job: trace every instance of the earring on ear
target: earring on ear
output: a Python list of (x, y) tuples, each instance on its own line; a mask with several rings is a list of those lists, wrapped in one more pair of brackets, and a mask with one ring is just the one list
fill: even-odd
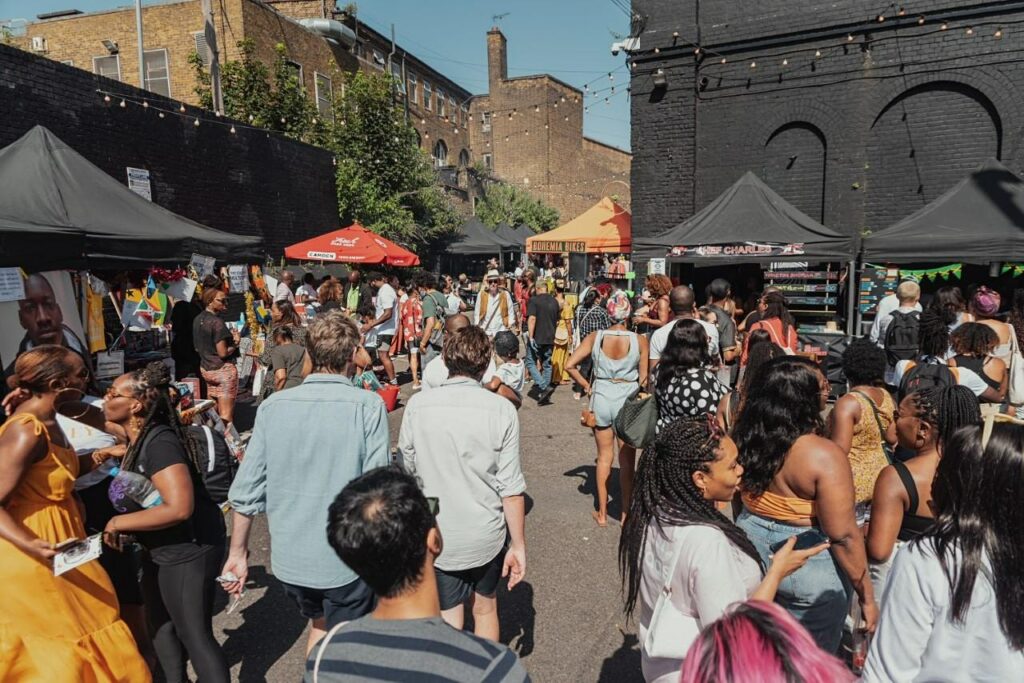
[(135, 431), (141, 431), (143, 424), (143, 420), (136, 415), (131, 418), (130, 424), (131, 428)]

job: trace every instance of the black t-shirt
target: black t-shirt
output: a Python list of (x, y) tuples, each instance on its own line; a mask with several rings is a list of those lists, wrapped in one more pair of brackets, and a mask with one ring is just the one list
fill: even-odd
[(533, 337), (538, 345), (550, 345), (554, 343), (555, 332), (560, 316), (560, 307), (558, 302), (552, 295), (546, 293), (533, 295), (527, 303), (527, 317), (536, 316)]
[[(219, 508), (211, 499), (193, 467), (189, 462), (183, 445), (171, 428), (161, 425), (153, 428), (141, 446), (133, 471), (150, 478), (164, 469), (181, 463), (189, 467), (194, 489), (194, 500), (193, 513), (190, 519), (168, 528), (152, 531), (133, 532), (138, 542), (148, 550), (155, 564), (175, 564), (190, 560), (208, 550), (210, 546), (224, 546), (226, 535), (224, 520)], [(115, 502), (129, 513), (142, 509), (129, 498), (121, 498)]]
[(201, 313), (201, 309), (194, 303), (187, 301), (179, 301), (173, 306), (170, 317), (172, 332), (171, 353), (178, 364), (198, 364), (199, 356), (194, 345), (193, 332), (195, 319)]
[(217, 343), (222, 340), (231, 340), (232, 336), (225, 323), (218, 317), (208, 311), (204, 310), (195, 319), (193, 326), (193, 339), (195, 348), (199, 355), (202, 369), (211, 371), (220, 369), (226, 362), (217, 353)]

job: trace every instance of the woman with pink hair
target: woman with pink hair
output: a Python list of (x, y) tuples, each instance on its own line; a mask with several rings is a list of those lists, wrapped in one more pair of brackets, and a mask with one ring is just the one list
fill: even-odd
[(722, 617), (705, 628), (690, 648), (683, 664), (680, 683), (789, 683), (795, 681), (802, 683), (850, 683), (856, 678), (837, 658), (820, 649), (807, 631), (783, 608), (773, 602), (751, 600), (737, 605)]

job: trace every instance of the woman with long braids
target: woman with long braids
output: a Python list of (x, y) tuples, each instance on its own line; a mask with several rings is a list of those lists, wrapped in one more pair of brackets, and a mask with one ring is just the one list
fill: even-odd
[(932, 484), (943, 449), (951, 436), (961, 427), (979, 423), (982, 418), (977, 398), (965, 387), (953, 386), (910, 395), (901, 402), (895, 416), (897, 438), (904, 451), (913, 454), (908, 460), (894, 462), (879, 473), (872, 497), (872, 515), (867, 538), (868, 557), (873, 563), (871, 570), (876, 589), (883, 588), (891, 565), (894, 549), (926, 532), (934, 521), (931, 510)]
[(131, 533), (148, 552), (149, 558), (144, 564), (143, 593), (149, 628), (160, 664), (169, 683), (184, 683), (189, 659), (202, 683), (226, 683), (229, 679), (228, 664), (211, 628), (215, 582), (225, 550), (225, 525), (219, 509), (210, 498), (202, 482), (202, 466), (198, 449), (183, 428), (168, 392), (170, 377), (165, 364), (155, 361), (142, 370), (118, 376), (107, 393), (104, 408), (108, 420), (124, 428), (129, 444), (120, 469), (147, 477), (160, 494), (161, 502), (143, 510), (115, 481), (110, 488), (111, 502), (122, 514), (112, 517), (104, 531), (104, 542), (116, 548), (122, 544), (121, 534)]
[(948, 437), (931, 490), (936, 521), (929, 531), (903, 548), (896, 557), (886, 590), (878, 631), (869, 650), (863, 680), (869, 683), (895, 681), (1020, 681), (1024, 667), (1024, 513), (1024, 423), (993, 414), (982, 424), (965, 427)]
[(680, 418), (661, 431), (652, 449), (646, 450), (640, 461), (630, 511), (619, 543), (619, 559), (627, 617), (639, 608), (638, 622), (642, 669), (646, 681), (676, 682), (687, 650), (703, 628), (722, 616), (730, 604), (750, 598), (772, 600), (782, 580), (828, 546), (824, 544), (805, 550), (792, 550), (796, 539), (790, 539), (774, 556), (766, 573), (761, 558), (745, 533), (717, 510), (715, 503), (731, 501), (743, 477), (735, 443), (718, 429), (712, 418)]
[(22, 394), (16, 408), (0, 429), (0, 584), (4, 593), (0, 610), (0, 681), (45, 681), (58, 683), (150, 681), (150, 673), (126, 624), (118, 618), (118, 603), (111, 581), (98, 562), (85, 563), (57, 577), (52, 566), (57, 544), (88, 536), (72, 492), (76, 477), (92, 468), (91, 454), (78, 458), (57, 421), (57, 411), (66, 404), (81, 398), (89, 373), (80, 355), (63, 346), (41, 345), (21, 354), (15, 363), (13, 381)]
[(815, 362), (799, 357), (787, 356), (770, 361), (760, 372), (733, 432), (745, 472), (742, 487), (743, 509), (736, 522), (748, 535), (764, 561), (768, 559), (771, 545), (814, 527), (831, 541), (830, 553), (811, 558), (797, 576), (782, 583), (775, 599), (803, 625), (826, 652), (837, 653), (848, 608), (849, 583), (856, 592), (869, 631), (873, 629), (878, 613), (869, 576), (863, 538), (854, 514), (854, 482), (847, 455), (837, 445), (823, 436), (823, 417), (830, 386)]

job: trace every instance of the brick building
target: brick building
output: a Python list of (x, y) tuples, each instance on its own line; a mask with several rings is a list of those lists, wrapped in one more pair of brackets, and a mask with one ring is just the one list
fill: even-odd
[(1024, 3), (930, 0), (906, 7), (890, 6), (879, 16), (879, 3), (857, 0), (839, 3), (795, 2), (780, 0), (744, 3), (727, 0), (633, 0), (634, 26), (640, 48), (632, 53), (632, 177), (634, 232), (643, 236), (661, 232), (695, 213), (749, 169), (808, 215), (849, 234), (884, 228), (936, 198), (988, 157), (995, 157), (1018, 173), (1024, 166), (1021, 126), (1024, 74)]
[[(0, 43), (0, 147), (8, 145), (37, 124), (45, 126), (97, 166), (121, 182), (126, 182), (127, 167), (147, 169), (151, 178), (152, 202), (208, 226), (237, 234), (261, 236), (270, 255), (279, 257), (285, 246), (339, 227), (332, 153), (267, 132), (240, 127), (234, 135), (223, 118), (217, 125), (210, 112), (187, 106), (185, 116), (160, 116), (155, 107), (173, 110), (178, 103), (122, 83)], [(119, 95), (133, 102), (146, 98), (154, 107), (118, 106)], [(110, 103), (105, 103), (96, 92), (98, 88), (114, 94)], [(198, 127), (193, 124), (198, 116), (204, 123)]]
[(498, 28), (488, 31), (488, 93), (472, 99), (470, 110), (474, 119), (470, 128), (471, 146), (478, 158), (502, 180), (527, 189), (559, 211), (564, 222), (590, 208), (604, 193), (616, 194), (622, 203), (629, 205), (629, 186), (622, 182), (628, 179), (631, 158), (629, 153), (583, 136), (584, 92), (547, 74), (509, 78), (508, 74), (506, 38)]

